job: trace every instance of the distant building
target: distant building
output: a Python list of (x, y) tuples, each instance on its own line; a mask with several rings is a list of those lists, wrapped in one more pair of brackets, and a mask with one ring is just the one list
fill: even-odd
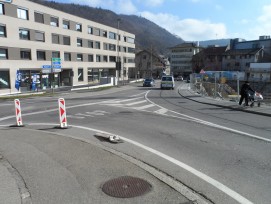
[(137, 78), (144, 78), (151, 77), (156, 78), (160, 77), (163, 72), (169, 72), (169, 70), (167, 70), (167, 66), (169, 63), (167, 59), (163, 56), (157, 54), (153, 51), (145, 50), (143, 50), (136, 53), (135, 61), (136, 67), (135, 71), (136, 71)]
[(222, 71), (222, 63), (223, 55), (226, 51), (228, 48), (228, 46), (221, 46), (223, 47), (215, 46), (210, 46), (208, 47), (203, 49), (192, 57), (192, 71), (199, 74), (200, 70), (209, 71)]
[(183, 43), (170, 48), (169, 48), (171, 52), (170, 53), (171, 75), (172, 73), (175, 77), (178, 76), (188, 77), (193, 71), (192, 62), (192, 57), (203, 49), (194, 43)]
[[(84, 85), (92, 82), (99, 81), (99, 77), (108, 76), (118, 76), (120, 72), (120, 79), (128, 79), (129, 74), (135, 67), (135, 35), (121, 30), (66, 13), (26, 0), (13, 0), (12, 3), (8, 3), (0, 2), (0, 64), (0, 94), (16, 92), (15, 85), (16, 74), (19, 70), (21, 81), (21, 87), (20, 91), (30, 91), (31, 79), (36, 79), (37, 84), (41, 89), (45, 89), (53, 87)], [(121, 60), (121, 71), (116, 71), (116, 63), (118, 56)], [(53, 70), (54, 74), (51, 74), (51, 65), (56, 66)]]

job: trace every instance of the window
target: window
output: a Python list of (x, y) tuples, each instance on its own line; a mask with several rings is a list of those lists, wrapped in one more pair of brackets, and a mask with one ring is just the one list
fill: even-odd
[(71, 53), (64, 53), (64, 61), (71, 61)]
[(133, 43), (134, 45), (134, 39), (129, 37), (127, 37), (127, 42), (129, 43)]
[(45, 39), (44, 32), (35, 31), (35, 40), (38, 41), (45, 42)]
[(107, 31), (103, 31), (102, 34), (103, 37), (107, 37)]
[(66, 45), (70, 45), (70, 37), (68, 36), (63, 36), (63, 44)]
[(88, 44), (89, 49), (90, 48), (94, 48), (94, 44), (92, 40), (91, 42), (89, 39)]
[(0, 60), (4, 59), (8, 59), (7, 49), (3, 48), (0, 48)]
[(135, 49), (133, 48), (128, 47), (128, 53), (135, 53)]
[(25, 29), (21, 28), (23, 29), (19, 29), (19, 35), (20, 39), (26, 40), (30, 40), (30, 35), (29, 30)]
[(127, 51), (126, 47), (123, 47), (123, 52), (127, 52)]
[(108, 56), (103, 56), (103, 62), (108, 62)]
[(92, 27), (88, 27), (88, 34), (93, 34), (93, 28)]
[(83, 81), (83, 68), (78, 68), (78, 81)]
[(21, 19), (28, 20), (28, 10), (20, 8), (17, 8), (17, 17)]
[(96, 49), (100, 49), (100, 42), (96, 41), (95, 43), (95, 47)]
[(109, 38), (112, 39), (116, 39), (116, 33), (110, 32), (109, 33)]
[(1, 25), (0, 23), (0, 37), (6, 37), (6, 26), (5, 25)]
[(37, 51), (37, 60), (45, 60), (46, 58), (46, 56), (45, 51)]
[(52, 34), (52, 43), (55, 44), (59, 44), (60, 43), (59, 40), (59, 35), (57, 34)]
[(96, 62), (101, 62), (101, 56), (100, 55), (96, 55)]
[(100, 36), (100, 29), (96, 28), (94, 28), (93, 33), (94, 35), (99, 36)]
[(93, 62), (94, 61), (93, 56), (94, 55), (88, 55), (88, 62)]
[(60, 58), (60, 52), (59, 51), (56, 51), (52, 52), (52, 58)]
[(83, 55), (81, 54), (77, 54), (77, 61), (83, 61)]
[(82, 32), (82, 25), (78, 23), (76, 25), (76, 31)]
[(3, 16), (4, 12), (4, 4), (0, 3), (0, 16), (2, 14)]
[(10, 76), (9, 71), (0, 71), (0, 89), (5, 89), (10, 88)]
[(66, 29), (70, 29), (70, 22), (67, 20), (63, 20), (63, 28)]
[(108, 44), (107, 43), (103, 43), (103, 48), (104, 50), (108, 50)]
[(112, 51), (116, 51), (116, 45), (112, 44), (109, 44), (109, 50)]
[(50, 21), (50, 25), (56, 27), (60, 26), (59, 25), (59, 19), (56, 17), (52, 17), (51, 15)]
[(116, 62), (116, 56), (109, 56), (109, 61), (112, 62)]
[(35, 12), (34, 14), (35, 22), (44, 23), (44, 15), (41, 13), (39, 13)]
[(20, 53), (21, 59), (27, 60), (31, 60), (31, 50), (25, 49), (21, 49)]
[(77, 39), (77, 47), (82, 47), (82, 39), (78, 38)]

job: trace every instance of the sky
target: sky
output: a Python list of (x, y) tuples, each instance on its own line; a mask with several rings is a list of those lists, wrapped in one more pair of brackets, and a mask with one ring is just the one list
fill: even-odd
[(57, 2), (72, 3), (91, 6), (110, 10), (118, 14), (135, 15), (143, 17), (155, 23), (161, 27), (167, 30), (171, 33), (180, 37), (186, 41), (197, 41), (234, 38), (241, 38), (247, 40), (255, 40), (259, 39), (259, 36), (267, 35), (267, 36), (271, 35), (271, 0), (53, 0)]

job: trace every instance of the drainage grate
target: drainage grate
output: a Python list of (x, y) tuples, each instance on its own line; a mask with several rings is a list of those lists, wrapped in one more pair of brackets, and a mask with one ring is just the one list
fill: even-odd
[(118, 178), (107, 181), (102, 187), (103, 192), (110, 196), (120, 198), (130, 198), (142, 195), (150, 191), (152, 187), (148, 182), (142, 179), (128, 176), (124, 176)]

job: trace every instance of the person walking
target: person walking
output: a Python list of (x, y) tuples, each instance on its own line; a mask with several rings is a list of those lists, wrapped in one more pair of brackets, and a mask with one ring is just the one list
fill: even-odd
[(240, 92), (241, 97), (239, 103), (239, 105), (241, 105), (243, 101), (244, 98), (245, 100), (245, 106), (248, 106), (249, 92), (250, 91), (255, 92), (250, 86), (249, 82), (248, 81), (244, 81), (246, 82), (242, 85)]

